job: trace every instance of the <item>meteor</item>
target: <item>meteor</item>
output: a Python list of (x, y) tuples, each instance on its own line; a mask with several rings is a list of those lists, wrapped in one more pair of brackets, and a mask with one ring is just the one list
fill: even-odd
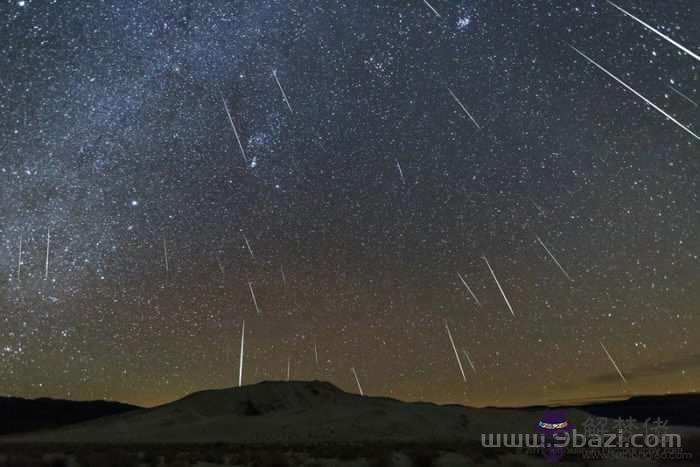
[(573, 280), (565, 270), (556, 258), (543, 242), (538, 235), (537, 237), (536, 235), (537, 240), (556, 264), (562, 272), (567, 278), (568, 279), (573, 282)]
[(357, 384), (359, 392), (360, 392), (361, 396), (364, 396), (364, 393), (358, 377), (354, 367), (351, 368), (351, 369)]
[(467, 351), (463, 349), (463, 353), (467, 360), (474, 373), (476, 373), (476, 369)]
[(220, 271), (222, 276), (222, 280), (225, 280), (225, 269), (223, 264), (219, 256), (216, 257), (217, 261), (218, 267)]
[(243, 366), (244, 346), (245, 325), (245, 321), (242, 322), (241, 343), (240, 352), (239, 373), (239, 377), (238, 386), (241, 387), (242, 385)]
[(447, 88), (447, 89), (449, 93), (452, 97), (474, 124), (477, 128), (477, 129), (481, 129), (481, 128), (474, 118), (462, 103), (459, 99), (450, 88)]
[(248, 250), (252, 258), (255, 258), (253, 251), (247, 238), (244, 233), (243, 236), (243, 237)]
[(248, 164), (248, 160), (244, 149), (239, 136), (238, 132), (231, 115), (227, 104), (222, 92), (221, 96), (228, 119), (232, 128), (240, 150), (246, 167)]
[(292, 112), (293, 114), (292, 108), (290, 104), (286, 94), (278, 78), (276, 70), (273, 69), (272, 73), (273, 73), (274, 78), (282, 94), (284, 100), (291, 114)]
[(600, 344), (607, 356), (610, 361), (616, 370), (620, 377), (624, 383), (624, 384), (628, 385), (628, 383), (626, 379), (618, 366), (609, 352), (601, 341)]
[(467, 290), (475, 301), (478, 306), (481, 306), (481, 303), (472, 290), (461, 274), (458, 271), (458, 274), (459, 278)]
[(641, 24), (645, 27), (658, 35), (687, 54), (700, 61), (700, 56), (699, 56), (690, 50), (674, 40), (668, 36), (664, 34), (657, 29), (648, 24), (612, 2), (608, 0), (608, 3), (623, 13)]
[(166, 275), (166, 279), (169, 273), (169, 267), (168, 254), (167, 245), (165, 237), (163, 237), (163, 244), (164, 258), (164, 262)]
[(645, 102), (688, 133), (692, 135), (696, 140), (700, 140), (700, 137), (665, 111), (628, 85), (606, 69), (585, 54), (575, 47), (570, 45), (571, 48), (588, 61), (604, 72), (609, 76), (640, 98)]
[(45, 275), (44, 280), (48, 279), (49, 266), (50, 244), (50, 226), (47, 226), (47, 242), (46, 249), (45, 270)]
[(500, 291), (500, 292), (504, 299), (513, 317), (515, 317), (515, 314), (511, 305), (499, 281), (485, 256), (481, 257), (486, 263)]
[(426, 6), (439, 18), (441, 18), (441, 16), (437, 11), (427, 0), (423, 0)]
[(542, 207), (533, 200), (530, 198), (529, 197), (530, 202), (534, 205), (541, 215), (546, 215), (546, 213)]
[(396, 159), (396, 162), (399, 173), (403, 184), (405, 185), (406, 183), (402, 169), (398, 159)]
[(249, 288), (251, 294), (252, 300), (258, 314), (261, 314), (261, 312), (258, 305), (255, 294), (254, 293), (252, 285), (252, 282), (248, 282)]
[(668, 87), (674, 91), (677, 94), (687, 101), (692, 104), (696, 107), (698, 107), (698, 103), (679, 90), (674, 87), (675, 86), (668, 85)]
[(448, 324), (446, 320), (445, 321), (445, 325), (449, 339), (453, 349), (459, 368), (460, 371), (464, 381), (466, 382), (466, 376), (464, 372), (462, 364), (457, 350), (451, 333)]
[(19, 242), (18, 263), (17, 276), (18, 284), (22, 283), (21, 282), (21, 276), (22, 256), (22, 244), (23, 236), (21, 232), (20, 234)]

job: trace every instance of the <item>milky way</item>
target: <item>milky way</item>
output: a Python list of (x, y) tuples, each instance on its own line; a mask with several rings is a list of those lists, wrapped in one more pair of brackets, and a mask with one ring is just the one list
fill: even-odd
[[(246, 328), (243, 384), (272, 379), (325, 379), (353, 392), (361, 384), (366, 394), (469, 404), (517, 404), (629, 394), (695, 391), (700, 383), (698, 310), (700, 261), (699, 144), (693, 136), (586, 59), (591, 59), (697, 134), (699, 3), (688, 0), (660, 4), (633, 2), (439, 0), (396, 2), (299, 1), (97, 2), (23, 0), (2, 3), (0, 15), (0, 392), (11, 395), (114, 399), (151, 405), (201, 389), (237, 385), (243, 320)], [(687, 53), (625, 13), (630, 13), (693, 53)], [(463, 375), (462, 354), (473, 370)], [(624, 385), (609, 355), (627, 379)]]

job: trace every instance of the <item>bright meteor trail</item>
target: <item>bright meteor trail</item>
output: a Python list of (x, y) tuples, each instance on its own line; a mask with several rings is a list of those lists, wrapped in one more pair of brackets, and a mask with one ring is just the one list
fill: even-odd
[(243, 365), (244, 351), (245, 329), (245, 321), (243, 321), (242, 324), (241, 338), (240, 351), (239, 370), (239, 374), (238, 387), (242, 386), (243, 376)]
[(437, 11), (427, 0), (423, 0), (425, 5), (439, 18), (441, 18), (441, 16)]
[(638, 92), (624, 82), (588, 56), (575, 47), (570, 45), (571, 48), (588, 61), (604, 72), (609, 76), (639, 97), (652, 107), (692, 136), (697, 140), (700, 140), (700, 137), (691, 130), (655, 104)]
[(474, 300), (478, 306), (481, 306), (481, 303), (475, 294), (462, 275), (458, 271), (458, 275), (460, 280), (463, 284)]
[(459, 367), (460, 372), (464, 381), (466, 382), (466, 377), (462, 364), (460, 357), (458, 352), (453, 338), (449, 327), (447, 321), (445, 321), (445, 327), (452, 347)]
[(482, 129), (474, 118), (461, 101), (454, 93), (450, 88), (447, 88), (448, 92), (463, 111), (469, 118), (474, 124), (477, 128), (478, 129)]
[(628, 383), (622, 372), (611, 355), (610, 354), (607, 349), (601, 341), (600, 344), (608, 358), (616, 370), (623, 382), (627, 385)]
[(255, 294), (253, 288), (252, 282), (248, 282), (249, 288), (253, 303), (255, 307), (257, 314), (261, 314), (261, 312), (257, 302)]
[(614, 3), (608, 0), (608, 3), (623, 13), (641, 24), (645, 27), (681, 50), (687, 54), (700, 61), (700, 57), (689, 49), (679, 43), (655, 28), (630, 13)]
[(354, 367), (351, 368), (351, 369), (359, 391), (361, 396), (364, 396), (364, 392), (359, 380), (358, 376)]
[(227, 104), (223, 96), (221, 96), (227, 116), (234, 133), (237, 143), (246, 166), (248, 165), (248, 160), (244, 149), (242, 144), (236, 127), (233, 120)]
[(283, 97), (284, 100), (291, 114), (293, 111), (285, 91), (280, 82), (278, 78), (276, 70), (273, 70), (272, 72), (275, 80)]
[(550, 257), (556, 264), (564, 275), (571, 281), (573, 281), (573, 280), (559, 262), (549, 249), (543, 242), (539, 236), (535, 236), (540, 244), (544, 249)]
[(488, 268), (492, 276), (498, 287), (500, 292), (506, 303), (513, 317), (515, 317), (515, 314), (511, 305), (503, 289), (490, 264), (485, 256), (481, 258), (485, 261)]

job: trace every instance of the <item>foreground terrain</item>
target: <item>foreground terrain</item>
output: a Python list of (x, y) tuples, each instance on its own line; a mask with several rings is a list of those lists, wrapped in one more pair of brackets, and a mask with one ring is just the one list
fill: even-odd
[[(239, 388), (202, 391), (156, 408), (133, 410), (55, 429), (8, 435), (0, 438), (0, 466), (148, 467), (185, 466), (380, 466), (548, 465), (536, 447), (528, 451), (517, 447), (482, 447), (481, 434), (498, 433), (533, 433), (543, 408), (506, 409), (485, 408), (479, 409), (453, 405), (442, 406), (428, 403), (409, 403), (387, 398), (361, 396), (344, 392), (328, 382), (264, 382)], [(668, 427), (673, 432), (683, 433), (683, 459), (663, 458), (658, 451), (645, 460), (640, 454), (622, 459), (611, 458), (616, 452), (568, 452), (560, 465), (692, 465), (692, 459), (700, 459), (700, 440), (694, 427)], [(580, 408), (565, 408), (567, 422), (582, 431), (593, 416)], [(638, 401), (613, 404), (604, 410), (614, 413), (641, 406)], [(647, 400), (642, 403), (647, 413), (655, 407), (664, 407), (663, 401), (655, 399), (653, 405)], [(604, 419), (613, 426), (613, 419)]]

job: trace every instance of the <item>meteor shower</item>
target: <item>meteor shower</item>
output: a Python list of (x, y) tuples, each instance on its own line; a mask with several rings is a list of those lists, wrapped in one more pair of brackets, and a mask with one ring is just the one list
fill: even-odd
[(459, 0), (177, 0), (3, 0), (0, 13), (0, 466), (45, 465), (323, 465), (538, 465), (553, 460), (551, 446), (534, 449), (484, 446), (485, 435), (535, 433), (545, 440), (606, 425), (611, 432), (653, 433), (652, 426), (680, 436), (678, 451), (597, 451), (595, 446), (554, 452), (564, 462), (648, 462), (652, 465), (693, 465), (700, 457), (700, 282), (700, 3), (688, 0), (537, 0), (533, 1)]

